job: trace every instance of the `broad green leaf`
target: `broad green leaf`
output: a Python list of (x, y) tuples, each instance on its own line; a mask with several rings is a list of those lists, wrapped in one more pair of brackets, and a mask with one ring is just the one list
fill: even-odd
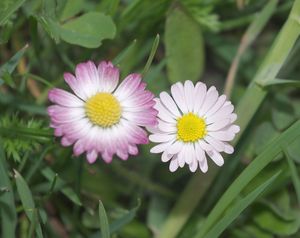
[(282, 130), (286, 128), (292, 124), (295, 120), (294, 111), (293, 112), (293, 107), (290, 103), (290, 99), (286, 97), (278, 97), (280, 96), (276, 97), (273, 103), (274, 107), (272, 109), (272, 120), (275, 126), (278, 130)]
[(26, 215), (30, 221), (30, 222), (34, 224), (35, 229), (37, 237), (41, 238), (43, 236), (41, 228), (38, 217), (38, 212), (37, 214), (38, 209), (36, 207), (33, 199), (32, 194), (28, 185), (21, 175), (17, 172), (19, 171), (14, 170), (17, 189), (19, 195)]
[[(22, 49), (17, 52), (14, 56), (10, 58), (7, 62), (0, 66), (0, 86), (5, 80), (2, 78), (6, 76), (7, 78), (7, 74), (11, 74), (14, 71), (25, 52), (28, 47), (28, 45), (25, 45)], [(12, 83), (11, 81), (10, 83)]]
[(260, 210), (253, 218), (256, 224), (259, 226), (263, 229), (277, 235), (288, 236), (295, 234), (299, 229), (300, 227), (300, 213), (298, 210), (297, 213), (298, 213), (295, 220), (290, 221), (286, 221), (281, 219), (276, 215), (275, 215), (269, 210)]
[(298, 138), (287, 146), (287, 151), (290, 156), (295, 162), (300, 163), (300, 145), (299, 147), (300, 143), (300, 135)]
[(73, 44), (78, 45), (89, 48), (98, 48), (101, 44), (102, 40), (107, 39), (113, 39), (116, 33), (116, 29), (115, 25), (110, 16), (108, 16), (98, 12), (89, 12), (77, 18), (71, 20), (67, 22), (59, 27), (59, 34), (62, 39), (67, 42)]
[(5, 155), (2, 146), (2, 141), (0, 138), (0, 186), (1, 190), (0, 199), (0, 205), (1, 227), (1, 237), (9, 237), (14, 238), (16, 234), (15, 233), (17, 221), (17, 213), (16, 211), (14, 195), (11, 183), (9, 179), (8, 172), (9, 171), (6, 164)]
[(100, 199), (99, 201), (99, 208), (98, 212), (99, 212), (100, 223), (101, 237), (104, 238), (110, 238), (110, 230), (108, 220), (105, 209)]
[(167, 63), (167, 67), (168, 79), (173, 83), (179, 81), (191, 80), (195, 82), (200, 79), (203, 70), (204, 64), (204, 46), (202, 34), (201, 30), (198, 24), (189, 16), (181, 9), (178, 6), (177, 8), (171, 9), (167, 17), (165, 28), (165, 42)]
[(267, 143), (268, 143), (273, 139), (279, 134), (274, 127), (270, 122), (263, 122), (263, 123), (259, 125), (256, 129), (255, 134), (253, 141), (254, 141), (254, 145), (256, 154), (258, 154), (263, 150)]
[(69, 199), (75, 204), (82, 206), (82, 204), (79, 198), (75, 192), (70, 187), (66, 187), (65, 184), (65, 183), (61, 178), (57, 177), (57, 175), (51, 168), (47, 167), (41, 171), (41, 172), (44, 177), (45, 177), (52, 185), (54, 180), (55, 182), (56, 187), (60, 187), (61, 188), (60, 191)]
[[(298, 204), (300, 204), (300, 177), (297, 171), (297, 170), (296, 166), (289, 153), (286, 149), (285, 151), (285, 155), (288, 162), (288, 163), (290, 170), (293, 183), (295, 191), (297, 196)], [(300, 156), (300, 154), (297, 155)]]
[(10, 16), (24, 4), (25, 0), (1, 0), (0, 3), (0, 26), (4, 24)]
[(231, 207), (229, 209), (226, 213), (212, 228), (212, 229), (204, 236), (208, 238), (211, 237), (219, 237), (222, 232), (244, 211), (264, 190), (275, 180), (278, 175), (278, 173), (277, 173), (256, 188), (255, 190), (248, 194), (243, 198), (234, 203), (235, 204)]
[(63, 21), (64, 21), (74, 16), (82, 11), (84, 1), (82, 0), (67, 0), (66, 4), (61, 15), (60, 20)]

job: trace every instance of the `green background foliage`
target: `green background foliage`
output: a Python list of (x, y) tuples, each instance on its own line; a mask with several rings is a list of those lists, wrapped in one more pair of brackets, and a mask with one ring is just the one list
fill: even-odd
[[(56, 238), (75, 237), (173, 238), (228, 237), (244, 238), (299, 237), (300, 219), (300, 168), (300, 100), (299, 93), (300, 57), (300, 0), (228, 0), (163, 0), (159, 1), (145, 0), (0, 0), (0, 235), (5, 238), (46, 237)], [(199, 171), (192, 175), (186, 167), (174, 173), (169, 172), (168, 165), (161, 162), (159, 155), (149, 154), (152, 144), (139, 147), (141, 153), (125, 162), (115, 158), (111, 164), (105, 164), (101, 159), (90, 166), (83, 156), (75, 158), (70, 147), (62, 147), (50, 128), (46, 108), (49, 104), (47, 94), (52, 87), (67, 88), (63, 80), (63, 72), (74, 72), (76, 64), (90, 59), (96, 62), (109, 59), (120, 68), (122, 80), (129, 72), (140, 72), (147, 83), (147, 87), (157, 95), (162, 91), (168, 91), (172, 83), (185, 80), (202, 81), (209, 85), (214, 85), (231, 99), (236, 108), (241, 131), (234, 141), (235, 153), (226, 157), (225, 165), (219, 169), (210, 161), (208, 173), (203, 174)]]

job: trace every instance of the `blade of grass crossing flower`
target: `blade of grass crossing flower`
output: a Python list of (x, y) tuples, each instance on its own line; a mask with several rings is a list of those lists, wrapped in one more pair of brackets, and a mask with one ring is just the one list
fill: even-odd
[(145, 75), (148, 71), (151, 65), (153, 60), (158, 47), (160, 38), (158, 34), (157, 34), (153, 43), (148, 59), (142, 73), (142, 75)]
[(260, 185), (253, 191), (248, 194), (243, 198), (235, 203), (218, 222), (214, 226), (205, 236), (206, 238), (215, 237), (219, 237), (224, 230), (254, 201), (267, 187), (271, 185), (280, 173), (280, 172), (269, 178), (264, 182)]
[(227, 76), (225, 87), (225, 93), (229, 98), (233, 87), (236, 74), (239, 64), (241, 58), (244, 53), (248, 48), (254, 41), (261, 32), (273, 14), (276, 9), (277, 4), (279, 0), (270, 0), (262, 10), (254, 19), (254, 20), (249, 26), (242, 38), (237, 52), (231, 65), (229, 72)]
[(17, 220), (16, 207), (15, 207), (13, 190), (9, 179), (7, 166), (6, 164), (5, 155), (2, 146), (2, 142), (0, 138), (0, 187), (3, 192), (1, 192), (0, 197), (0, 205), (1, 227), (1, 237), (9, 237), (14, 238), (15, 236), (15, 232)]
[(101, 238), (110, 238), (110, 230), (108, 221), (105, 209), (103, 204), (100, 199), (99, 202), (99, 208), (98, 213), (99, 211), (100, 224), (101, 234)]
[[(26, 215), (35, 228), (35, 231), (38, 238), (42, 238), (43, 236), (40, 223), (39, 222), (37, 215), (37, 209), (34, 202), (31, 191), (30, 190), (28, 185), (24, 179), (19, 173), (18, 171), (14, 170), (14, 176), (16, 181), (17, 189), (19, 195)], [(36, 213), (35, 215), (33, 214)]]
[(300, 178), (298, 174), (296, 166), (293, 160), (290, 156), (287, 150), (284, 150), (284, 153), (288, 163), (291, 174), (292, 179), (295, 191), (297, 196), (298, 204), (300, 204)]
[(264, 168), (282, 151), (281, 147), (282, 148), (291, 143), (300, 135), (300, 119), (290, 127), (279, 136), (273, 140), (266, 147), (261, 154), (257, 156), (251, 164), (243, 170), (243, 171), (231, 185), (226, 191), (209, 214), (199, 232), (195, 237), (196, 238), (204, 237), (207, 233), (217, 221), (223, 213), (236, 197), (255, 176)]

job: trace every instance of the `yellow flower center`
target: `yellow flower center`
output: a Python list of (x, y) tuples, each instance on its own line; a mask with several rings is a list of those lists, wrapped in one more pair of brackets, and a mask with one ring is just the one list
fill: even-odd
[(87, 100), (85, 106), (86, 114), (92, 123), (102, 127), (109, 127), (119, 122), (121, 115), (122, 110), (119, 102), (112, 94), (108, 93), (98, 93)]
[(196, 115), (192, 113), (188, 113), (179, 118), (177, 122), (177, 138), (184, 142), (194, 142), (198, 140), (203, 138), (206, 134), (207, 133), (206, 128), (206, 124), (203, 118), (201, 118)]

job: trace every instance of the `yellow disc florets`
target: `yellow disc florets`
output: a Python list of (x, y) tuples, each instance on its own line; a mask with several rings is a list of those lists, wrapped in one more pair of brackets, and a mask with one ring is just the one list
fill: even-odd
[(206, 128), (206, 124), (203, 118), (201, 118), (196, 115), (192, 113), (188, 113), (179, 118), (177, 122), (177, 138), (182, 141), (185, 142), (194, 142), (198, 140), (203, 138), (206, 134), (207, 133)]
[(87, 100), (85, 105), (86, 113), (86, 114), (92, 123), (99, 126), (104, 127), (109, 127), (119, 122), (121, 115), (122, 110), (119, 101), (112, 94), (108, 93), (98, 93)]

